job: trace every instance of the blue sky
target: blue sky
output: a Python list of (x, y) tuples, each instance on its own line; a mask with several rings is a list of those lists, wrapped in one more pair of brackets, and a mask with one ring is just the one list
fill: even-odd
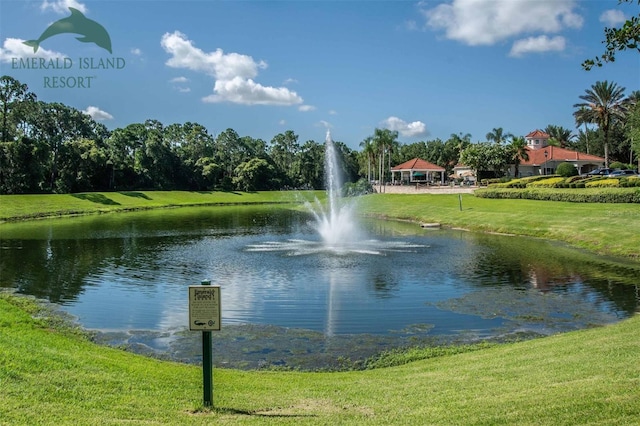
[[(597, 81), (610, 80), (626, 88), (626, 95), (640, 88), (640, 55), (636, 52), (622, 52), (614, 62), (586, 73), (580, 66), (583, 60), (601, 54), (604, 26), (617, 26), (640, 11), (637, 3), (619, 5), (616, 0), (531, 0), (351, 1), (97, 1), (57, 0), (34, 1), (2, 0), (0, 7), (0, 72), (21, 80), (45, 102), (61, 102), (87, 112), (111, 129), (154, 118), (165, 124), (199, 122), (215, 135), (231, 127), (240, 135), (271, 140), (276, 134), (293, 129), (302, 144), (308, 140), (322, 141), (328, 128), (335, 139), (355, 149), (376, 127), (398, 130), (401, 143), (450, 138), (451, 133), (470, 133), (473, 141), (482, 141), (493, 128), (499, 127), (518, 136), (552, 124), (574, 129), (573, 105)], [(60, 34), (42, 41), (37, 53), (21, 42), (39, 37), (49, 25), (70, 15), (69, 6), (105, 27), (112, 42), (112, 53), (93, 43), (79, 43), (73, 34)], [(27, 69), (16, 66), (16, 58), (69, 58), (69, 69)], [(80, 57), (94, 61), (123, 58), (125, 66), (120, 69), (80, 69)], [(91, 88), (53, 87), (53, 76), (72, 81), (91, 76)]]

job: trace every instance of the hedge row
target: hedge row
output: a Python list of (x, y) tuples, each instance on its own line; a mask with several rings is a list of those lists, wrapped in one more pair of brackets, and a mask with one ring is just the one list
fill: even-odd
[(636, 176), (625, 176), (612, 178), (607, 176), (581, 176), (563, 177), (556, 175), (548, 175), (546, 176), (534, 176), (497, 182), (487, 182), (488, 186), (492, 188), (573, 188), (606, 187), (640, 187), (640, 177)]
[(489, 187), (476, 190), (473, 195), (483, 198), (506, 199), (525, 199), (549, 201), (560, 201), (582, 203), (640, 203), (640, 188), (588, 188), (579, 190), (571, 189), (529, 188), (522, 189)]

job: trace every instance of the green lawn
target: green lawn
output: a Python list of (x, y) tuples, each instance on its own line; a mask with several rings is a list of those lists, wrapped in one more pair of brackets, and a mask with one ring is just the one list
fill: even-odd
[(156, 360), (110, 348), (100, 347), (43, 319), (35, 320), (28, 314), (36, 309), (26, 299), (0, 295), (0, 425), (69, 424), (103, 425), (126, 424), (306, 424), (347, 425), (351, 424), (536, 425), (633, 425), (640, 417), (639, 316), (611, 326), (574, 332), (531, 341), (490, 347), (486, 349), (416, 361), (402, 366), (355, 372), (320, 373), (214, 370), (214, 406), (212, 410), (202, 408), (202, 368)]
[(74, 215), (149, 209), (178, 206), (251, 204), (260, 203), (294, 203), (314, 196), (323, 197), (324, 191), (315, 191), (296, 192), (292, 191), (256, 192), (223, 192), (209, 191), (199, 192), (177, 191), (127, 191), (125, 192), (112, 192), (69, 194), (6, 195), (0, 195), (0, 221), (29, 219), (41, 217)]
[(405, 219), (427, 223), (437, 222), (443, 225), (478, 231), (514, 234), (563, 241), (596, 253), (630, 258), (640, 261), (640, 204), (575, 203), (563, 202), (510, 199), (493, 199), (479, 198), (470, 194), (456, 195), (420, 194), (416, 195), (396, 194), (361, 196), (360, 210), (366, 214), (376, 216)]

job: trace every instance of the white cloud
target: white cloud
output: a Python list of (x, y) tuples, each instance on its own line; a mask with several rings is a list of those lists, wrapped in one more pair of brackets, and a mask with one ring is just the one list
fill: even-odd
[(435, 30), (443, 30), (446, 38), (459, 41), (468, 45), (492, 45), (503, 40), (529, 33), (557, 33), (569, 28), (574, 29), (581, 28), (584, 21), (582, 17), (574, 11), (578, 2), (574, 0), (557, 0), (553, 1), (531, 0), (453, 0), (449, 3), (444, 3), (432, 8), (428, 8), (432, 3), (424, 1), (419, 4), (420, 10), (424, 15), (428, 27)]
[(97, 121), (110, 120), (114, 119), (112, 115), (94, 106), (88, 106), (83, 112), (88, 115), (92, 117), (92, 118)]
[(604, 23), (608, 27), (616, 27), (621, 24), (623, 24), (627, 20), (623, 12), (619, 10), (608, 10), (603, 12), (599, 18), (600, 22)]
[(41, 10), (44, 11), (50, 9), (56, 13), (61, 14), (67, 14), (69, 11), (69, 7), (73, 7), (86, 15), (87, 9), (85, 5), (75, 0), (58, 0), (52, 1), (44, 0), (40, 7)]
[(381, 126), (389, 130), (398, 131), (400, 135), (407, 137), (411, 137), (424, 136), (428, 134), (426, 126), (422, 121), (416, 121), (409, 123), (395, 116), (391, 116), (381, 122)]
[(307, 112), (312, 111), (316, 109), (316, 107), (311, 105), (301, 105), (298, 109), (300, 110), (298, 111)]
[(299, 82), (295, 79), (291, 78), (287, 78), (283, 83), (285, 85), (294, 84)]
[(331, 123), (330, 123), (324, 120), (322, 120), (317, 123), (318, 128), (319, 127), (322, 127), (328, 130), (334, 127), (333, 126)]
[(286, 120), (282, 119), (277, 123), (282, 126), (286, 125)]
[(173, 83), (173, 88), (178, 91), (182, 93), (188, 93), (192, 90), (188, 87), (184, 85), (189, 82), (189, 79), (183, 76), (178, 76), (180, 77), (176, 77), (169, 80), (170, 83)]
[(131, 50), (131, 54), (133, 54), (135, 56), (141, 56), (142, 54), (142, 53), (141, 49), (137, 48), (132, 48)]
[(337, 115), (337, 111), (333, 110), (329, 110), (328, 114), (329, 113), (331, 115)]
[(50, 59), (63, 58), (67, 55), (40, 47), (36, 53), (33, 52), (33, 48), (23, 44), (24, 40), (15, 38), (7, 38), (4, 42), (2, 48), (0, 48), (0, 62), (4, 62), (11, 63), (15, 58), (19, 59), (34, 58), (41, 58), (49, 60)]
[(209, 102), (229, 102), (247, 105), (279, 105), (286, 106), (301, 103), (302, 99), (295, 93), (283, 87), (279, 88), (264, 86), (250, 79), (243, 79), (240, 75), (230, 80), (216, 80), (214, 87), (214, 94), (204, 97), (202, 101)]
[(538, 53), (550, 51), (563, 51), (565, 48), (565, 38), (561, 36), (556, 36), (551, 38), (545, 35), (535, 37), (531, 37), (515, 41), (508, 56), (519, 57), (527, 53)]
[(202, 99), (206, 102), (229, 102), (247, 105), (293, 105), (302, 103), (303, 99), (294, 92), (284, 87), (276, 87), (264, 86), (252, 80), (258, 75), (258, 69), (265, 69), (268, 65), (263, 61), (256, 62), (251, 56), (234, 53), (224, 53), (221, 48), (208, 53), (194, 46), (193, 42), (180, 32), (176, 31), (172, 33), (166, 33), (162, 36), (161, 45), (165, 51), (172, 56), (167, 60), (166, 65), (175, 68), (182, 68), (211, 75), (216, 81), (213, 89), (214, 93)]

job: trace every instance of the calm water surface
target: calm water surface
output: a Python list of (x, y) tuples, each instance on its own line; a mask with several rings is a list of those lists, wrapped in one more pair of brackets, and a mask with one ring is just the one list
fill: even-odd
[[(244, 369), (273, 365), (307, 368), (334, 366), (337, 358), (361, 359), (385, 349), (412, 344), (434, 344), (527, 338), (615, 322), (639, 311), (638, 265), (590, 255), (542, 240), (479, 234), (449, 230), (424, 230), (413, 224), (371, 220), (362, 221), (370, 246), (381, 248), (378, 254), (362, 253), (305, 252), (300, 245), (319, 244), (308, 214), (269, 207), (181, 208), (177, 209), (0, 225), (0, 285), (53, 302), (77, 318), (84, 327), (99, 331), (98, 341), (127, 346), (132, 350), (190, 362), (199, 362), (199, 334), (187, 331), (187, 287), (208, 279), (221, 286), (223, 331), (214, 334), (215, 363)], [(274, 251), (255, 248), (276, 247)]]

